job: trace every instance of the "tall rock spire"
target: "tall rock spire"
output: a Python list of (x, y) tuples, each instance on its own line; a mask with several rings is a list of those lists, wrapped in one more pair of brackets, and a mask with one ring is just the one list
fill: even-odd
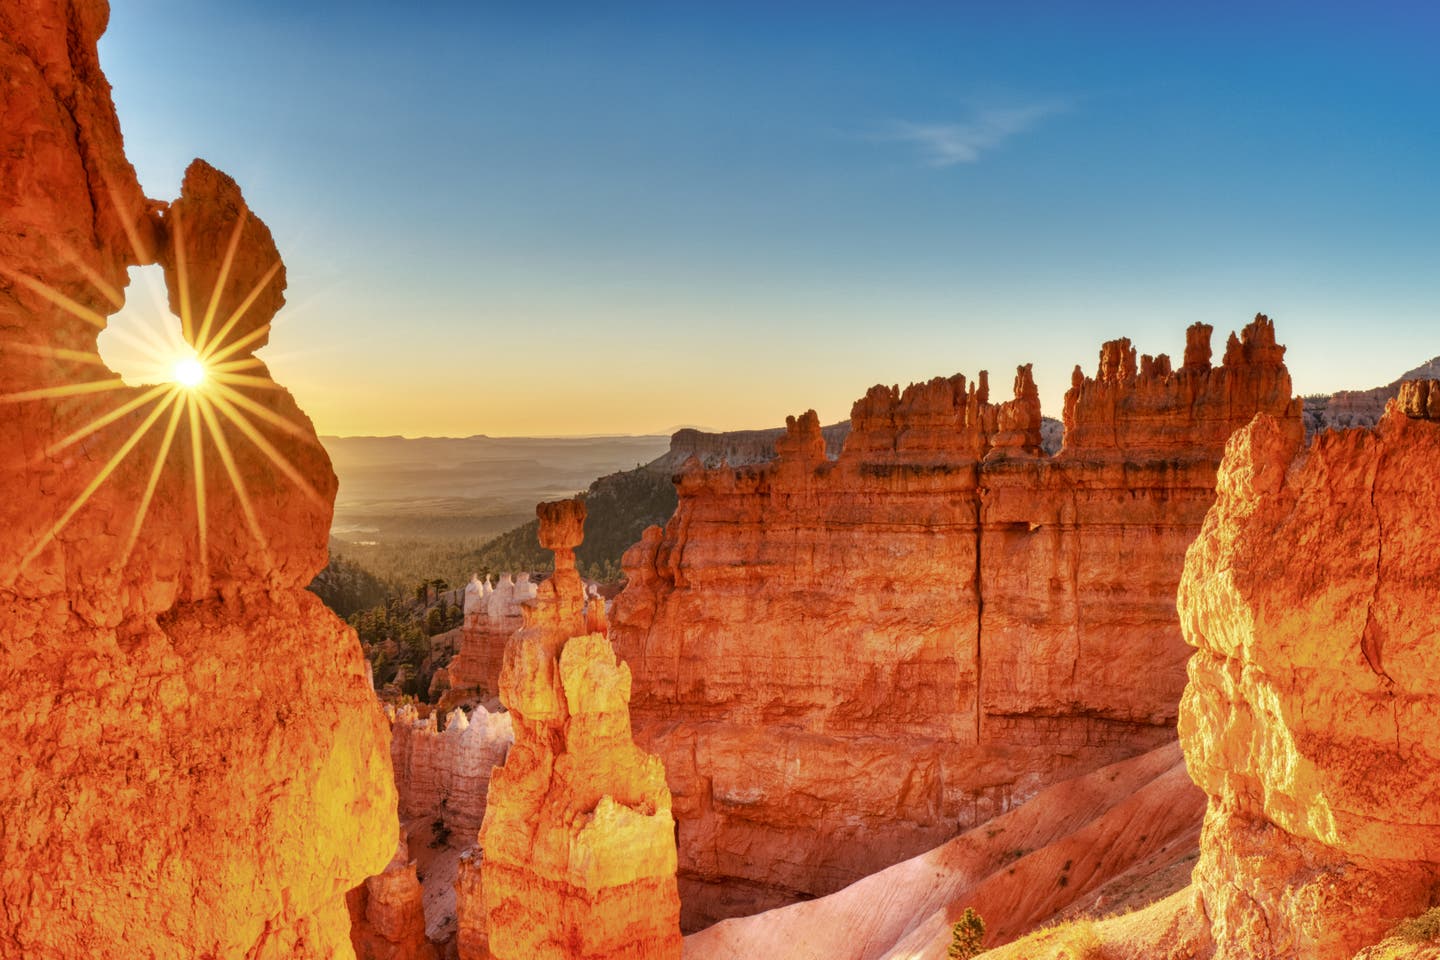
[(678, 960), (681, 954), (674, 823), (663, 763), (631, 742), (630, 717), (631, 670), (617, 659), (606, 635), (585, 629), (602, 619), (585, 611), (587, 597), (572, 552), (583, 537), (584, 502), (578, 498), (539, 504), (539, 543), (555, 552), (555, 571), (524, 610), (525, 625), (508, 642), (500, 679), (501, 699), (511, 712), (517, 738), (504, 765), (494, 770), (485, 819), (480, 834), (481, 859), (461, 866), (460, 958), (486, 958), (474, 913), (483, 911), (489, 954), (496, 960)]

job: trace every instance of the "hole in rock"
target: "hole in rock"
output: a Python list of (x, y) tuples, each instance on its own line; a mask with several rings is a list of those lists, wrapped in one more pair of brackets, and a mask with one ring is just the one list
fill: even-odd
[(184, 339), (182, 321), (169, 309), (163, 271), (159, 264), (130, 268), (125, 306), (109, 318), (108, 326), (98, 335), (97, 348), (103, 362), (129, 386), (177, 383), (187, 387), (197, 386), (204, 380), (205, 372), (194, 348)]

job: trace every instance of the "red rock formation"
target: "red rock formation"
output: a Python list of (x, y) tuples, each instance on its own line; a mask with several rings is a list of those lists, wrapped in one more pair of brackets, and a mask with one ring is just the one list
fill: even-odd
[(1440, 445), (1440, 382), (1405, 383), (1375, 429), (1323, 433), (1304, 451), (1296, 425), (1262, 416), (1231, 440), (1218, 481), (1218, 499), (1188, 555), (1178, 603), (1186, 637), (1196, 648), (1179, 719), (1190, 775), (1211, 796), (1195, 879), (1220, 958), (1343, 958), (1380, 939), (1396, 920), (1432, 906), (1440, 870), (1440, 755), (1436, 749), (1439, 700), (1433, 682), (1440, 614), (1434, 602), (1440, 570), (1440, 490), (1434, 480)]
[(381, 874), (371, 877), (349, 894), (347, 900), (351, 918), (351, 940), (358, 960), (438, 960), (439, 954), (434, 945), (426, 938), (423, 893), (417, 874), (416, 862), (410, 858), (407, 842), (402, 832), (400, 844), (394, 857)]
[(421, 718), (413, 707), (407, 705), (393, 711), (391, 753), (401, 820), (417, 817), (438, 818), (452, 831), (473, 833), (482, 823), (492, 768), (502, 762), (514, 737), (509, 713), (490, 714), (479, 706), (468, 717), (462, 708), (447, 714), (444, 732), (437, 730), (437, 712)]
[[(674, 471), (680, 469), (692, 456), (706, 467), (753, 465), (770, 461), (776, 458), (776, 442), (786, 434), (782, 428), (762, 430), (746, 430), (715, 433), (686, 427), (671, 435), (669, 451), (650, 464), (653, 469)], [(839, 453), (850, 427), (849, 421), (824, 426), (821, 430), (824, 439), (827, 457), (834, 459)]]
[[(630, 672), (615, 656), (604, 634), (584, 632), (584, 588), (574, 565), (574, 547), (581, 542), (585, 503), (579, 498), (538, 505), (540, 544), (555, 553), (555, 574), (541, 585), (538, 598), (525, 608), (525, 625), (506, 646), (500, 696), (512, 714), (517, 739), (504, 765), (494, 771), (480, 842), (483, 858), (476, 878), (474, 858), (462, 862), (457, 889), (460, 956), (501, 960), (679, 959), (681, 949), (673, 822), (663, 766), (631, 743), (629, 718)], [(482, 899), (489, 944), (476, 943), (475, 894)]]
[(1173, 606), (1184, 553), (1211, 502), (1215, 471), (1227, 436), (1259, 410), (1299, 420), (1271, 323), (1259, 316), (1212, 369), (1206, 327), (1191, 328), (1185, 367), (1146, 357), (1142, 367), (1126, 340), (1105, 344), (1095, 380), (1079, 374), (1066, 400), (1066, 447), (1054, 458), (1042, 454), (1039, 402), (1028, 368), (1018, 370), (1014, 401), (991, 403), (987, 380), (939, 379), (905, 389), (874, 387), (854, 405), (851, 433), (837, 462), (823, 459), (814, 414), (789, 422), (778, 462), (739, 469), (687, 469), (677, 480), (680, 505), (663, 532), (653, 527), (625, 557), (629, 585), (611, 612), (611, 639), (634, 673), (636, 741), (665, 759), (678, 821), (686, 927), (832, 891), (1015, 806), (1045, 785), (1151, 748), (1172, 735), (1187, 654)]
[[(126, 158), (95, 45), (109, 14), (104, 2), (26, 0), (0, 6), (0, 711), (9, 719), (9, 759), (0, 785), (0, 955), (35, 959), (199, 956), (328, 957), (349, 948), (345, 891), (383, 867), (395, 847), (394, 799), (383, 723), (353, 634), (303, 588), (324, 564), (335, 480), (306, 416), (250, 354), (282, 300), (283, 275), (267, 230), (251, 215), (232, 180), (197, 161), (187, 173), (181, 200), (169, 208), (145, 199)], [(96, 335), (122, 303), (127, 266), (161, 259), (177, 285), (183, 255), (189, 292), (190, 340), (229, 353), (210, 384), (188, 395), (177, 388), (126, 388), (99, 362)], [(228, 276), (207, 329), (212, 279)], [(215, 385), (221, 371), (248, 379)]]
[(508, 573), (500, 575), (497, 585), (492, 585), (488, 576), (483, 583), (475, 576), (464, 592), (464, 615), (459, 652), (448, 665), (450, 690), (445, 706), (459, 702), (466, 697), (483, 698), (497, 693), (505, 643), (522, 624), (522, 604), (536, 596), (537, 584), (531, 581), (529, 572), (512, 575)]

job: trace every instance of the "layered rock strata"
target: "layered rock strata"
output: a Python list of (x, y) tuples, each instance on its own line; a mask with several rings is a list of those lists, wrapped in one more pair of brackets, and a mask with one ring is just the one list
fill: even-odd
[(1440, 458), (1440, 381), (1405, 382), (1375, 429), (1322, 433), (1306, 451), (1294, 423), (1262, 416), (1231, 440), (1219, 477), (1217, 502), (1189, 553), (1178, 596), (1182, 627), (1194, 650), (1179, 726), (1191, 777), (1210, 795), (1200, 861), (1194, 875), (1219, 958), (1343, 958), (1380, 939), (1395, 921), (1434, 906), (1440, 874), (1440, 699), (1434, 685), (1440, 617), (1435, 601), (1440, 572), (1440, 488), (1434, 477)]
[(386, 710), (392, 712), (391, 757), (398, 797), (399, 814), (402, 820), (418, 817), (439, 818), (450, 831), (477, 831), (483, 819), (492, 769), (503, 760), (514, 738), (509, 713), (491, 713), (478, 706), (468, 716), (462, 708), (448, 713), (443, 731), (437, 729), (438, 713), (421, 717), (412, 705)]
[[(0, 710), (8, 719), (6, 776), (0, 779), (0, 955), (31, 958), (329, 957), (350, 952), (345, 893), (389, 861), (397, 840), (386, 731), (354, 634), (303, 588), (323, 566), (336, 481), (309, 421), (254, 355), (283, 301), (284, 272), (270, 234), (227, 176), (196, 160), (170, 205), (145, 199), (123, 152), (119, 127), (95, 49), (109, 9), (95, 0), (24, 0), (0, 5), (0, 489)], [(98, 358), (96, 337), (123, 302), (128, 266), (161, 263), (187, 339), (212, 360), (210, 380), (199, 388), (125, 386)]]
[(652, 527), (624, 559), (630, 584), (613, 605), (611, 639), (634, 673), (636, 739), (664, 759), (675, 800), (686, 927), (828, 893), (1009, 809), (1046, 785), (1156, 746), (1172, 735), (1187, 654), (1173, 606), (1184, 555), (1213, 499), (1215, 471), (1228, 435), (1260, 411), (1298, 424), (1299, 411), (1270, 321), (1258, 316), (1212, 366), (1208, 325), (1189, 329), (1184, 363), (1138, 355), (1127, 339), (1105, 343), (1094, 378), (1077, 371), (1065, 403), (1065, 447), (1053, 458), (1042, 453), (1039, 399), (1028, 367), (1017, 371), (1012, 401), (993, 403), (985, 375), (973, 384), (960, 376), (899, 388), (875, 387), (855, 404), (843, 453), (831, 462), (815, 414), (791, 419), (774, 463), (743, 468), (687, 469), (677, 479), (680, 505), (663, 531)]
[[(589, 617), (583, 583), (575, 568), (574, 549), (581, 541), (585, 511), (583, 499), (539, 504), (539, 540), (555, 554), (555, 573), (540, 586), (538, 597), (524, 608), (524, 626), (507, 643), (500, 681), (501, 698), (513, 718), (516, 739), (503, 766), (494, 771), (477, 854), (462, 862), (457, 887), (460, 956), (501, 960), (661, 960), (681, 957), (672, 802), (660, 761), (631, 743), (629, 713), (631, 671), (617, 660), (604, 632), (587, 632), (596, 622), (593, 597)], [(487, 944), (476, 943), (475, 895), (483, 907)]]

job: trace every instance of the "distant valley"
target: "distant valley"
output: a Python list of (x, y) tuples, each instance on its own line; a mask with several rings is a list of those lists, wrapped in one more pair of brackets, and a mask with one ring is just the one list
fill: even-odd
[(668, 450), (668, 436), (629, 436), (566, 438), (521, 438), (474, 436), (463, 438), (321, 437), (340, 481), (331, 535), (342, 542), (367, 545), (377, 541), (491, 538), (533, 517), (536, 501), (571, 495), (586, 488), (597, 477), (650, 462)]

